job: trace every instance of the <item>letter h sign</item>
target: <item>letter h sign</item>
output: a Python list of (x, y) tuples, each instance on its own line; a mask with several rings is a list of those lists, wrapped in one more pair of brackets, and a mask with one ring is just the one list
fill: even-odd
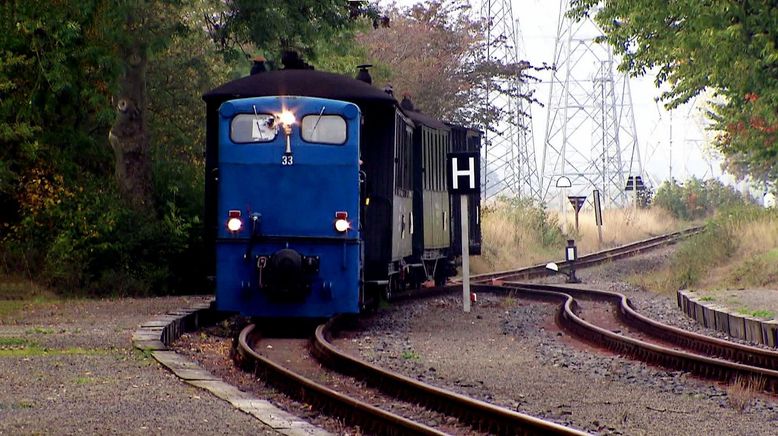
[(450, 194), (465, 194), (478, 193), (480, 190), (480, 156), (478, 152), (453, 152), (447, 154), (447, 183)]

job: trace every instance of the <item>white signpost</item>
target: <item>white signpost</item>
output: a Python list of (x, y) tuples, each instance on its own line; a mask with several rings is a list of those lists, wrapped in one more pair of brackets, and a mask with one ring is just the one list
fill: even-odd
[(455, 152), (448, 154), (447, 159), (448, 188), (451, 195), (459, 194), (460, 202), (462, 265), (463, 307), (464, 312), (470, 312), (471, 295), (470, 290), (469, 251), (469, 211), (467, 194), (479, 193), (480, 185), (480, 156), (478, 152)]

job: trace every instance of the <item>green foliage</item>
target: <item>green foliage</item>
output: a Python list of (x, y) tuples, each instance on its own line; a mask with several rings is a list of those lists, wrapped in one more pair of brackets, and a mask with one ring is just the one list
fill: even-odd
[(705, 230), (701, 233), (683, 241), (674, 256), (671, 269), (672, 283), (676, 289), (682, 289), (694, 286), (713, 268), (727, 262), (735, 253), (738, 247), (738, 231), (747, 224), (759, 221), (770, 217), (773, 212), (754, 205), (741, 203), (740, 205), (720, 210), (716, 217), (707, 222)]
[(184, 256), (189, 243), (190, 224), (180, 218), (172, 206), (159, 222), (154, 216), (126, 207), (114, 189), (91, 186), (78, 196), (40, 212), (32, 219), (25, 219), (16, 226), (6, 242), (6, 268), (12, 267), (7, 262), (15, 260), (17, 268), (30, 265), (29, 273), (53, 288), (69, 294), (114, 295), (140, 295), (168, 290), (170, 268), (177, 256)]
[[(656, 85), (667, 84), (670, 89), (662, 94), (662, 99), (671, 107), (687, 102), (707, 88), (714, 90), (713, 109), (708, 113), (718, 131), (717, 146), (725, 155), (735, 156), (741, 165), (762, 176), (767, 172), (773, 177), (777, 174), (770, 170), (778, 161), (778, 41), (774, 32), (778, 27), (778, 8), (772, 0), (702, 2), (695, 0), (682, 0), (670, 2), (658, 2), (651, 0), (615, 0), (606, 2), (596, 15), (596, 20), (606, 34), (605, 38), (622, 58), (621, 68), (636, 76), (656, 71)], [(584, 16), (601, 2), (597, 0), (572, 0), (573, 16)]]
[(402, 359), (407, 360), (414, 361), (418, 361), (422, 358), (415, 351), (411, 350), (404, 350), (401, 355)]
[[(111, 7), (110, 1), (85, 1), (75, 2), (18, 2), (0, 7), (0, 115), (0, 136), (7, 145), (0, 150), (0, 225), (0, 269), (23, 274), (65, 294), (140, 295), (202, 288), (202, 278), (191, 271), (203, 271), (200, 213), (202, 209), (202, 145), (204, 141), (204, 117), (201, 93), (225, 81), (228, 70), (203, 28), (206, 13), (218, 1), (202, 0), (193, 2), (125, 3)], [(148, 104), (152, 142), (155, 210), (134, 211), (119, 197), (114, 180), (113, 157), (106, 137), (115, 113), (110, 102), (121, 75), (119, 45), (128, 44), (138, 35), (129, 35), (124, 25), (116, 25), (130, 7), (152, 7), (165, 26), (143, 28), (142, 40), (149, 47)]]
[[(368, 14), (340, 0), (287, 2), (199, 0), (128, 1), (88, 0), (61, 2), (34, 0), (3, 3), (0, 7), (0, 268), (1, 271), (21, 275), (68, 295), (138, 295), (197, 290), (203, 286), (202, 226), (204, 111), (201, 94), (227, 80), (247, 65), (224, 63), (239, 58), (223, 55), (225, 43), (250, 41), (257, 50), (276, 55), (284, 48), (300, 49), (319, 65), (351, 73), (359, 52), (353, 42), (353, 32), (369, 22), (352, 18)], [(133, 84), (146, 87), (140, 102), (148, 126), (152, 176), (152, 208), (137, 210), (120, 197), (114, 174), (115, 161), (107, 136), (116, 117), (115, 96), (129, 86), (124, 72), (131, 51), (138, 49), (148, 58), (144, 75)]]
[(680, 246), (675, 256), (675, 261), (672, 268), (673, 272), (673, 281), (679, 289), (689, 288), (697, 283), (710, 268), (720, 264), (730, 257), (736, 250), (736, 240), (731, 228), (720, 221), (712, 221), (706, 225), (705, 231), (698, 235), (694, 236)]
[(732, 271), (727, 280), (727, 284), (731, 287), (737, 288), (752, 287), (763, 287), (778, 282), (778, 247), (764, 254), (750, 259), (746, 259)]
[(652, 205), (667, 210), (676, 218), (684, 220), (692, 220), (704, 218), (711, 215), (718, 209), (729, 208), (747, 201), (742, 195), (729, 186), (724, 185), (717, 180), (713, 179), (703, 181), (693, 178), (680, 185), (675, 179), (669, 181), (665, 181), (658, 189), (653, 199)]
[(0, 221), (3, 232), (23, 216), (26, 209), (39, 206), (38, 201), (55, 200), (50, 198), (29, 199), (30, 183), (42, 182), (50, 184), (62, 179), (77, 183), (79, 179), (110, 169), (109, 155), (97, 139), (106, 136), (112, 113), (109, 102), (113, 80), (107, 78), (117, 75), (117, 64), (101, 40), (102, 34), (93, 21), (100, 10), (99, 1), (61, 2), (28, 1), (24, 2), (7, 2), (0, 6), (0, 115), (0, 193)]
[(10, 337), (0, 337), (0, 348), (22, 347), (26, 347), (34, 344), (27, 339), (22, 338)]
[[(291, 2), (270, 2), (263, 0), (236, 0), (224, 3), (224, 9), (208, 16), (208, 28), (214, 40), (220, 45), (228, 59), (235, 59), (236, 49), (245, 52), (244, 46), (251, 44), (259, 52), (279, 66), (282, 50), (293, 50), (303, 53), (308, 59), (314, 59), (321, 48), (329, 45), (331, 41), (342, 41), (350, 39), (350, 31), (355, 24), (354, 18), (367, 12), (354, 9), (354, 5), (338, 0), (298, 0)], [(366, 15), (374, 15), (373, 11)]]

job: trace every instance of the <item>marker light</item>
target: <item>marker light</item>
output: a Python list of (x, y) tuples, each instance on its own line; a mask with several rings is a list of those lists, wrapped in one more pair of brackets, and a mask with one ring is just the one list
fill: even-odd
[(336, 214), (335, 229), (339, 232), (345, 232), (350, 229), (350, 224), (348, 220), (348, 213), (344, 211), (337, 211)]
[(280, 114), (279, 118), (282, 124), (289, 126), (295, 123), (296, 120), (294, 114), (289, 111), (285, 110)]
[(227, 227), (230, 232), (236, 233), (240, 231), (242, 227), (241, 212), (238, 210), (229, 210), (229, 218), (227, 223)]

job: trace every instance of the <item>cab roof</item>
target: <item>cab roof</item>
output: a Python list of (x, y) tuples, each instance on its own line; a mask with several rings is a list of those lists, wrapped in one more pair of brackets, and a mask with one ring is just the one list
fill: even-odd
[(222, 85), (204, 94), (203, 98), (207, 103), (224, 101), (229, 99), (238, 98), (283, 95), (293, 95), (317, 97), (348, 101), (357, 101), (396, 104), (394, 97), (364, 82), (343, 75), (313, 70), (300, 70), (288, 69), (259, 73), (235, 80)]

